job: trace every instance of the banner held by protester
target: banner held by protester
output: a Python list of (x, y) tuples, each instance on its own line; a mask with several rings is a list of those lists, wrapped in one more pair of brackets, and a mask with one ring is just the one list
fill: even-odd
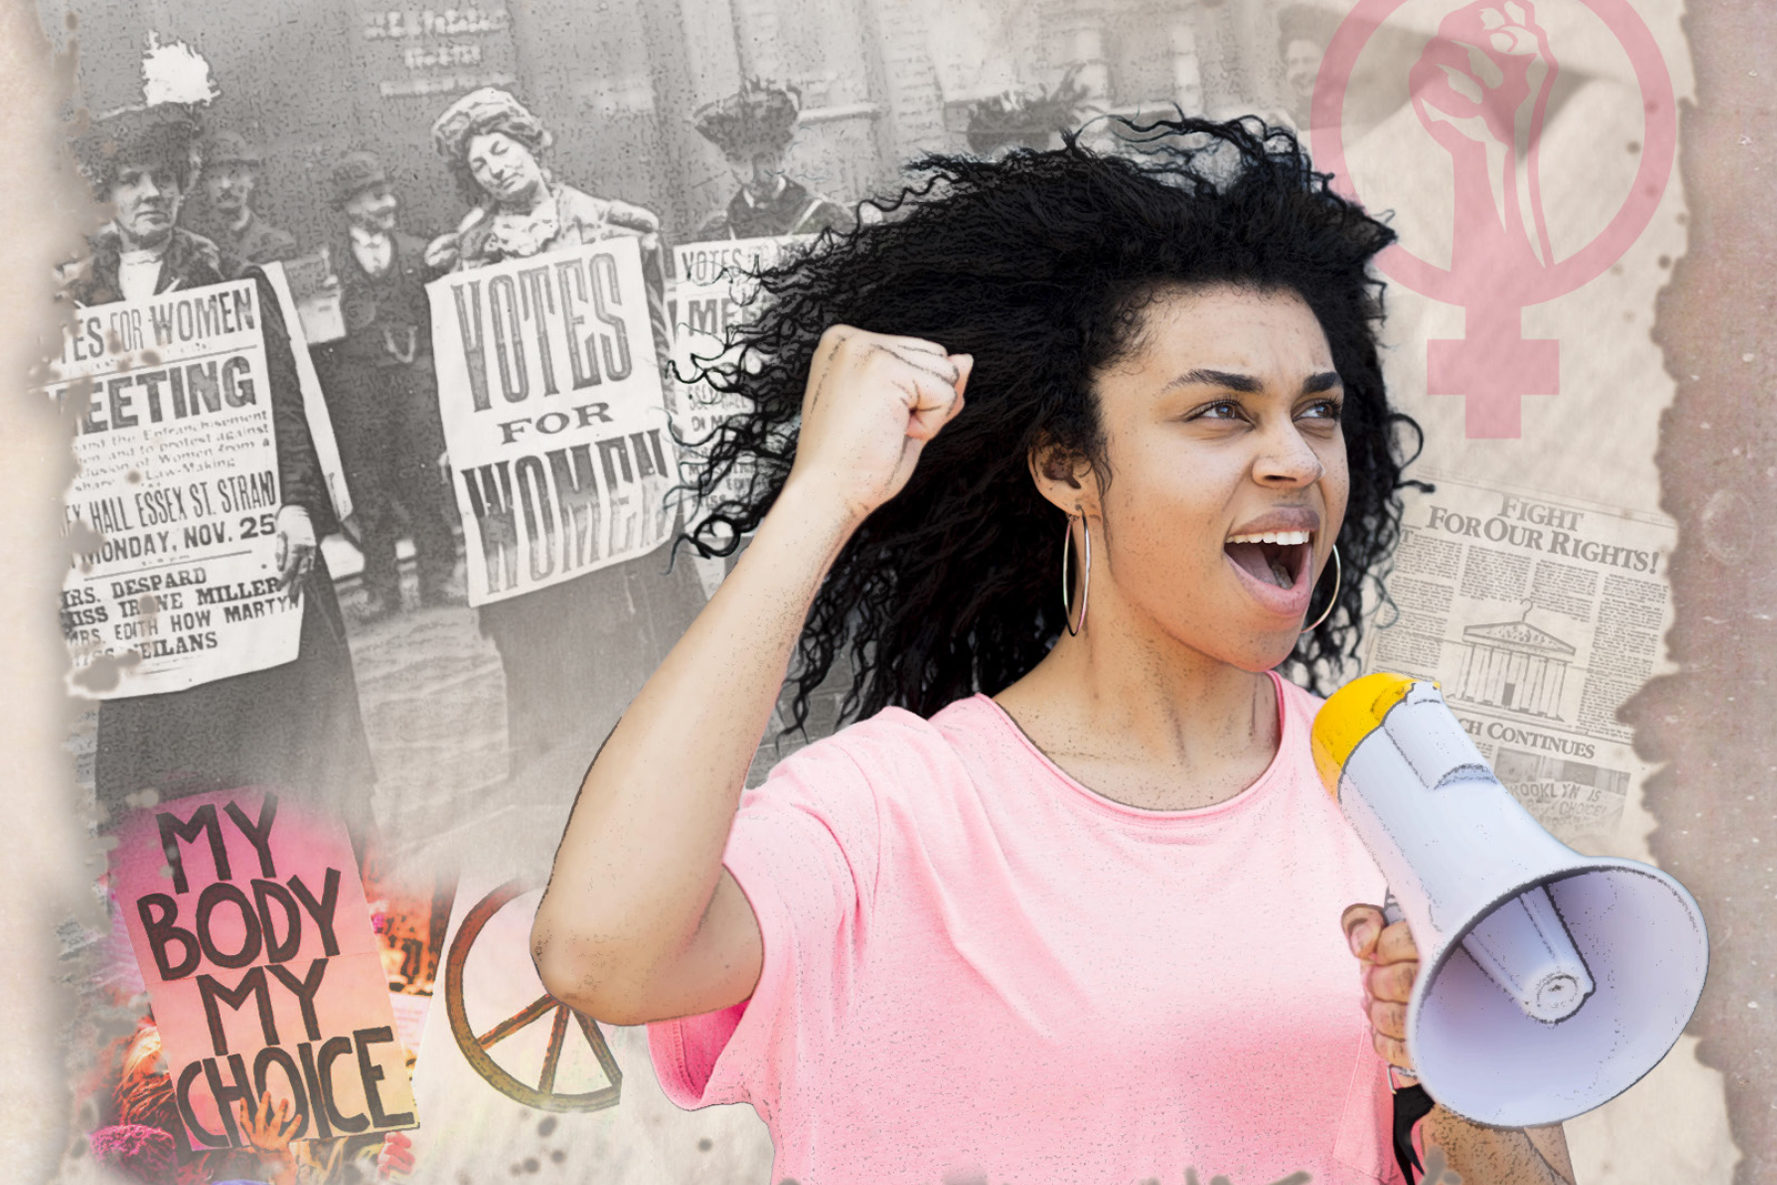
[(294, 802), (260, 790), (233, 790), (187, 797), (137, 811), (124, 822), (111, 857), (111, 886), (150, 996), (186, 1138), (193, 1150), (248, 1146), (235, 1105), (252, 1107), (264, 1091), (301, 1118), (293, 1139), (321, 1138), (416, 1127), (411, 1084), (390, 1004), (387, 979), (347, 830), (338, 819), (310, 815)]
[[(746, 409), (744, 401), (717, 391), (706, 381), (696, 379), (700, 372), (736, 363), (724, 346), (728, 329), (751, 316), (758, 296), (753, 276), (784, 261), (792, 251), (807, 248), (814, 236), (784, 236), (734, 240), (718, 240), (680, 245), (674, 249), (675, 284), (668, 304), (673, 327), (673, 359), (678, 396), (672, 422), (683, 445), (680, 468), (690, 480), (701, 465), (700, 445), (709, 445), (726, 417)], [(702, 502), (704, 508), (744, 494), (751, 478), (744, 466), (736, 466)], [(692, 516), (691, 526), (702, 517), (702, 509)]]
[(652, 550), (671, 537), (674, 518), (665, 501), (678, 469), (648, 317), (640, 255), (633, 239), (616, 238), (449, 275), (429, 285), (441, 414), (455, 499), (464, 527), (469, 602), (478, 606), (541, 589)]
[(78, 471), (65, 496), (65, 522), (72, 554), (61, 597), (61, 624), (73, 659), (70, 686), (78, 694), (99, 698), (164, 693), (293, 661), (298, 653), (302, 606), (289, 597), (278, 573), (276, 517), (282, 498), (257, 289), (245, 281), (80, 309), (44, 391), (65, 407), (73, 423)]

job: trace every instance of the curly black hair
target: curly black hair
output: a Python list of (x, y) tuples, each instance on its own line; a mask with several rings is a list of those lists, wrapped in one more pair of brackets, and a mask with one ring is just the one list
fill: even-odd
[(1285, 667), (1316, 689), (1357, 649), (1366, 580), (1379, 587), (1400, 532), (1402, 469), (1423, 441), (1417, 423), (1388, 407), (1376, 344), (1384, 291), (1368, 264), (1395, 237), (1388, 227), (1333, 190), (1291, 133), (1252, 117), (1221, 123), (1181, 116), (1149, 123), (1116, 122), (1127, 153), (1093, 152), (1071, 131), (1057, 151), (1018, 150), (995, 162), (955, 155), (927, 155), (910, 165), (916, 179), (896, 196), (873, 201), (886, 217), (848, 232), (826, 231), (809, 252), (756, 273), (757, 295), (724, 360), (693, 375), (744, 406), (698, 446), (702, 464), (683, 490), (703, 501), (706, 517), (681, 539), (705, 555), (730, 553), (768, 512), (790, 471), (807, 372), (821, 333), (837, 322), (880, 333), (927, 338), (975, 359), (964, 410), (929, 443), (903, 491), (872, 514), (848, 541), (817, 594), (798, 647), (790, 728), (805, 728), (811, 692), (847, 657), (853, 678), (839, 715), (846, 720), (894, 705), (928, 716), (958, 697), (1003, 689), (1041, 661), (1064, 625), (1057, 589), (1063, 514), (1039, 495), (1026, 463), (1032, 448), (1045, 442), (1088, 461), (1103, 481), (1111, 478), (1093, 391), (1094, 377), (1139, 348), (1144, 305), (1170, 288), (1219, 283), (1295, 292), (1319, 318), (1345, 389), (1343, 428), (1351, 474), (1349, 505), (1338, 540), (1345, 576), (1332, 614), (1300, 642)]

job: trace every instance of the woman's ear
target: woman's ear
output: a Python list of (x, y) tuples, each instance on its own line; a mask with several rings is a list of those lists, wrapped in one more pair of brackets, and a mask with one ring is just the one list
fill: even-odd
[(1043, 437), (1029, 452), (1027, 462), (1033, 480), (1039, 492), (1046, 500), (1068, 514), (1084, 513), (1096, 515), (1098, 511), (1098, 483), (1090, 462), (1078, 453), (1065, 448), (1049, 437)]

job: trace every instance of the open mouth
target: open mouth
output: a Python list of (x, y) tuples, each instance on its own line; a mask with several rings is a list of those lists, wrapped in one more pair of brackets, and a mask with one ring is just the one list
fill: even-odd
[(1310, 563), (1312, 533), (1308, 531), (1278, 531), (1232, 536), (1226, 541), (1223, 549), (1234, 563), (1257, 581), (1285, 590), (1292, 589), (1304, 576)]

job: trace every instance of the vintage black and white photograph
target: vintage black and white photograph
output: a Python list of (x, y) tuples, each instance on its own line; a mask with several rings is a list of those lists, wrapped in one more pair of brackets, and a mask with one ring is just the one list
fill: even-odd
[(1772, 579), (1752, 538), (1776, 498), (1764, 279), (1765, 58), (1777, 21), (1748, 1), (1706, 12), (1666, 0), (486, 0), (448, 8), (370, 0), (16, 0), (3, 92), (17, 96), (12, 327), (15, 556), (20, 815), (43, 823), (20, 877), (44, 887), (17, 964), (17, 1157), (29, 1180), (197, 1185), (538, 1180), (787, 1185), (835, 1182), (1536, 1183), (1752, 1185), (1777, 1169), (1771, 776)]

